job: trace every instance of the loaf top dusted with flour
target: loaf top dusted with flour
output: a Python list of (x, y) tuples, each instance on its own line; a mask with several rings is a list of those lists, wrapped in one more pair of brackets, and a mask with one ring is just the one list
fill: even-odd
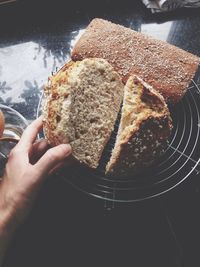
[(183, 97), (197, 69), (200, 62), (200, 58), (189, 53), (164, 41), (158, 40), (141, 33), (137, 32), (125, 27), (110, 22), (102, 19), (94, 19), (89, 25), (72, 50), (72, 60), (81, 60), (88, 57), (97, 57), (106, 59), (122, 77), (125, 83), (130, 75), (137, 75), (163, 95), (164, 99), (168, 102), (176, 103)]

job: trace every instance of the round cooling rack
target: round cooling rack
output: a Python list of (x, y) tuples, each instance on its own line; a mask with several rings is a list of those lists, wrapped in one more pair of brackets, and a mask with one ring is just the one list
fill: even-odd
[[(200, 173), (200, 140), (199, 136), (200, 128), (200, 88), (196, 82), (193, 80), (191, 85), (183, 99), (175, 106), (170, 107), (169, 106), (173, 122), (173, 130), (166, 151), (155, 165), (146, 169), (143, 173), (117, 179), (112, 178), (105, 176), (104, 170), (113, 148), (119, 122), (119, 118), (116, 124), (115, 129), (108, 144), (107, 145), (103, 154), (99, 167), (95, 170), (93, 170), (81, 165), (71, 165), (59, 171), (58, 175), (62, 177), (65, 181), (81, 191), (93, 196), (106, 200), (121, 202), (132, 202), (154, 197), (164, 193), (174, 188), (187, 178), (193, 173)], [(41, 98), (37, 114), (40, 115), (41, 111), (42, 96)]]

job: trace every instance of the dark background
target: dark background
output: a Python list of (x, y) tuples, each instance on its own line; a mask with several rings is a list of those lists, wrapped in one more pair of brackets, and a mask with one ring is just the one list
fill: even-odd
[[(27, 221), (21, 226), (12, 243), (7, 255), (5, 266), (9, 267), (18, 266), (42, 266), (131, 266), (144, 267), (148, 266), (159, 267), (200, 266), (200, 221), (199, 217), (200, 201), (200, 176), (194, 173), (187, 180), (172, 191), (158, 198), (141, 202), (121, 204), (98, 199), (78, 191), (58, 177), (50, 177), (42, 189), (35, 205)], [(7, 104), (20, 112), (29, 120), (33, 120), (36, 116), (37, 107), (41, 92), (41, 87), (49, 74), (64, 63), (69, 55), (70, 41), (79, 29), (85, 28), (93, 17), (105, 18), (136, 30), (142, 30), (143, 25), (147, 25), (147, 31), (158, 37), (196, 54), (200, 56), (200, 10), (182, 10), (168, 14), (151, 14), (140, 1), (97, 1), (69, 1), (21, 1), (17, 4), (0, 7), (0, 103)], [(170, 21), (174, 21), (168, 34), (164, 36), (166, 25)], [(22, 56), (27, 60), (27, 65), (23, 60)], [(32, 65), (37, 63), (36, 67), (33, 69)], [(10, 76), (5, 74), (11, 70)], [(31, 51), (36, 51), (33, 56)], [(33, 50), (28, 49), (33, 46)]]

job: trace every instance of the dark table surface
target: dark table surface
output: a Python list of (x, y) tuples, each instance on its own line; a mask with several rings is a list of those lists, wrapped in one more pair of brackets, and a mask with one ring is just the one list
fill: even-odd
[[(121, 204), (102, 200), (87, 195), (77, 190), (58, 177), (50, 177), (42, 189), (35, 205), (28, 219), (17, 233), (8, 252), (5, 266), (38, 266), (133, 266), (142, 267), (150, 266), (157, 267), (200, 266), (200, 190), (200, 176), (194, 173), (186, 181), (173, 190), (158, 198), (136, 203)], [(157, 14), (153, 15), (144, 7), (140, 1), (129, 1), (125, 0), (118, 3), (114, 1), (73, 1), (67, 5), (67, 1), (23, 1), (8, 7), (0, 7), (0, 102), (16, 109), (30, 121), (36, 118), (38, 105), (41, 94), (41, 89), (50, 74), (65, 63), (69, 56), (70, 50), (78, 33), (85, 28), (92, 18), (97, 17), (105, 18), (139, 31), (147, 33), (160, 39), (165, 40), (200, 56), (200, 10), (184, 10), (162, 15)]]

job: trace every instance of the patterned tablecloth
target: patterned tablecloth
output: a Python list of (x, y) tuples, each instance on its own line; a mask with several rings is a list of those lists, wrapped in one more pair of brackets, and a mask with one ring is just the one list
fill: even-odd
[(200, 0), (142, 0), (143, 2), (147, 7), (148, 8), (150, 8), (153, 13), (156, 12), (163, 12), (171, 10), (182, 7), (186, 7), (195, 8), (200, 7)]

